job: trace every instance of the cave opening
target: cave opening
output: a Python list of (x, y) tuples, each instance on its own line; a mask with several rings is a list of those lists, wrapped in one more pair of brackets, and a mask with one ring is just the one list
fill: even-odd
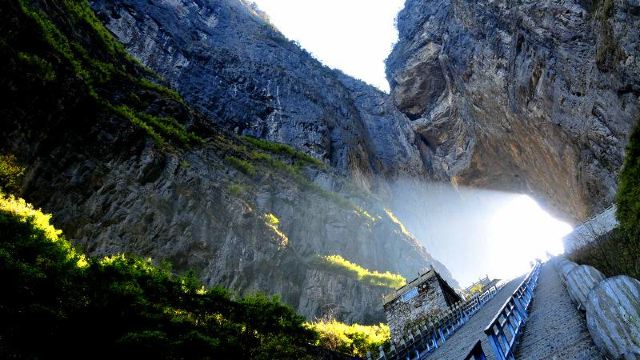
[(572, 226), (547, 213), (530, 195), (452, 186), (445, 184), (427, 184), (408, 181), (399, 181), (393, 185), (393, 211), (408, 229), (435, 259), (441, 262), (451, 271), (453, 276), (462, 286), (466, 286), (488, 275), (493, 278), (510, 279), (529, 271), (531, 262), (538, 258), (542, 260), (564, 252), (563, 237), (571, 232)]

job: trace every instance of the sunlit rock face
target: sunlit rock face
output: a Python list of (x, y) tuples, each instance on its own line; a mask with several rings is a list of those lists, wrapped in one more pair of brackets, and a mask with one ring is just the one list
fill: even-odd
[(400, 39), (387, 61), (387, 74), (392, 89), (391, 96), (397, 107), (411, 119), (413, 127), (421, 139), (421, 150), (432, 177), (460, 184), (533, 194), (549, 208), (571, 220), (582, 219), (611, 203), (615, 192), (616, 174), (622, 163), (626, 138), (637, 116), (640, 91), (640, 61), (637, 48), (640, 22), (640, 4), (636, 1), (601, 1), (592, 6), (588, 1), (515, 1), (408, 0), (398, 19)]
[[(243, 1), (233, 0), (196, 1), (192, 0), (126, 0), (117, 2), (94, 0), (90, 2), (104, 24), (125, 46), (133, 56), (168, 80), (196, 109), (207, 115), (212, 124), (233, 132), (286, 143), (329, 164), (331, 171), (305, 174), (325, 188), (346, 193), (355, 185), (357, 192), (388, 191), (387, 180), (401, 177), (426, 178), (426, 172), (409, 119), (397, 109), (387, 95), (364, 83), (324, 66), (274, 28), (265, 16)], [(392, 289), (368, 286), (349, 278), (310, 267), (309, 263), (315, 255), (338, 254), (371, 270), (399, 272), (410, 279), (427, 265), (434, 265), (452, 284), (456, 284), (448, 270), (429, 255), (416, 239), (403, 233), (384, 211), (381, 203), (372, 201), (361, 206), (376, 219), (372, 222), (350, 210), (296, 188), (295, 184), (269, 179), (251, 190), (232, 208), (215, 198), (224, 188), (215, 185), (231, 179), (211, 167), (207, 162), (192, 167), (194, 174), (210, 174), (213, 178), (194, 181), (188, 177), (179, 181), (199, 186), (184, 204), (169, 197), (159, 208), (156, 203), (140, 203), (137, 212), (154, 212), (183, 204), (189, 207), (180, 210), (191, 223), (186, 230), (170, 226), (173, 237), (185, 231), (206, 234), (225, 242), (224, 246), (207, 249), (188, 248), (172, 256), (173, 260), (190, 259), (206, 269), (203, 274), (209, 284), (221, 284), (243, 293), (259, 290), (279, 295), (309, 319), (334, 316), (341, 321), (370, 323), (384, 320), (381, 301), (382, 295)], [(289, 250), (279, 252), (273, 243), (264, 249), (265, 236), (253, 232), (253, 220), (246, 222), (245, 206), (253, 216), (272, 211), (280, 218), (282, 231), (289, 237)], [(148, 247), (159, 255), (174, 251), (173, 245)], [(213, 227), (206, 218), (207, 212), (224, 217)], [(152, 229), (144, 228), (136, 235), (142, 238)], [(171, 238), (163, 231), (161, 237)]]
[(190, 1), (128, 0), (118, 2), (94, 0), (92, 5), (106, 25), (136, 58), (163, 76), (193, 104), (219, 125), (237, 132), (289, 144), (298, 149), (328, 162), (367, 188), (376, 188), (376, 175), (398, 176), (402, 175), (423, 176), (425, 172), (408, 119), (393, 106), (384, 93), (324, 66), (274, 28), (263, 15), (241, 0)]

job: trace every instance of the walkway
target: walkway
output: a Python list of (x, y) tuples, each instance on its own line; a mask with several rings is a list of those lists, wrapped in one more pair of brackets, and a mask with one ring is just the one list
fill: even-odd
[(458, 360), (462, 359), (466, 356), (478, 339), (482, 340), (482, 346), (489, 359), (495, 359), (493, 352), (487, 337), (483, 332), (488, 323), (489, 323), (511, 295), (523, 279), (523, 276), (509, 282), (497, 293), (495, 297), (484, 305), (470, 320), (448, 339), (444, 345), (433, 352), (420, 359), (453, 359)]
[[(515, 357), (519, 360), (559, 359), (566, 360), (591, 360), (604, 359), (595, 346), (587, 329), (584, 314), (579, 312), (571, 300), (567, 291), (558, 274), (551, 263), (547, 262), (542, 267), (529, 312), (529, 317), (517, 347)], [(483, 344), (484, 352), (492, 356), (492, 348)]]

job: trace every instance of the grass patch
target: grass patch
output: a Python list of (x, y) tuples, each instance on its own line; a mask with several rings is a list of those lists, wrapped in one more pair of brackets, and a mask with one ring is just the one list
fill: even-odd
[(279, 229), (280, 220), (272, 213), (268, 213), (264, 215), (265, 223), (275, 234), (278, 238), (278, 244), (281, 249), (289, 245), (288, 244), (289, 240), (285, 233)]
[(392, 222), (399, 226), (403, 234), (408, 237), (412, 237), (412, 234), (408, 231), (404, 225), (393, 213), (390, 209), (385, 209), (385, 211)]
[[(184, 101), (176, 91), (155, 83), (138, 74), (149, 72), (127, 53), (123, 46), (111, 35), (97, 18), (85, 0), (76, 1), (62, 0), (57, 4), (67, 16), (68, 23), (63, 26), (71, 28), (62, 30), (51, 20), (50, 15), (26, 0), (18, 0), (23, 13), (33, 21), (41, 34), (41, 39), (56, 53), (69, 64), (75, 75), (85, 83), (89, 95), (95, 99), (98, 105), (123, 117), (142, 130), (156, 143), (162, 147), (169, 148), (168, 144), (186, 145), (200, 142), (203, 140), (187, 129), (174, 118), (156, 116), (143, 111), (137, 110), (126, 104), (114, 104), (103, 94), (104, 90), (115, 84), (121, 87), (123, 83), (131, 83), (135, 90), (150, 90), (159, 95), (163, 95), (185, 106)], [(20, 52), (17, 57), (23, 62), (36, 69), (43, 80), (48, 81), (55, 79), (56, 74), (53, 66), (40, 56), (26, 52)], [(140, 105), (140, 98), (132, 92), (127, 98)], [(90, 40), (80, 37), (85, 35), (89, 35)], [(76, 36), (75, 33), (84, 33)]]
[(254, 177), (257, 173), (255, 166), (249, 162), (245, 160), (232, 156), (226, 156), (225, 161), (240, 171), (247, 175)]
[(25, 63), (37, 74), (39, 78), (46, 82), (52, 81), (56, 79), (56, 75), (55, 71), (53, 67), (49, 62), (35, 54), (24, 52), (19, 52), (18, 57), (21, 61)]
[(600, 46), (596, 48), (595, 60), (598, 67), (601, 71), (606, 72), (614, 69), (617, 67), (617, 63), (621, 60), (624, 54), (623, 51), (618, 44), (615, 38), (613, 29), (609, 22), (614, 12), (614, 0), (600, 0), (595, 6), (595, 24), (600, 32), (601, 38)]
[(19, 192), (20, 186), (25, 170), (25, 168), (19, 165), (16, 158), (13, 154), (0, 154), (0, 190), (9, 193), (15, 193)]
[(145, 78), (138, 78), (137, 80), (139, 85), (146, 89), (151, 90), (163, 94), (184, 105), (185, 105), (185, 101), (179, 93), (173, 89), (166, 87), (151, 81)]
[(228, 191), (232, 194), (238, 196), (246, 194), (250, 188), (246, 185), (238, 183), (235, 183), (228, 186)]
[(338, 255), (331, 255), (327, 256), (319, 256), (314, 262), (324, 269), (340, 273), (369, 285), (385, 287), (394, 289), (406, 285), (406, 279), (400, 275), (392, 273), (388, 271), (383, 273), (375, 271), (371, 271), (357, 264), (351, 262)]
[(627, 275), (636, 278), (640, 278), (640, 242), (637, 235), (632, 235), (624, 230), (618, 228), (586, 245), (573, 252), (569, 257), (573, 261), (579, 264), (584, 264), (592, 266), (598, 269), (607, 277), (618, 275)]
[(319, 334), (318, 344), (331, 350), (350, 355), (356, 357), (365, 358), (369, 350), (373, 354), (377, 354), (379, 347), (387, 344), (390, 340), (390, 330), (387, 324), (382, 324), (367, 326), (356, 324), (349, 325), (333, 320), (325, 322), (320, 322), (306, 323), (305, 325)]
[(299, 151), (288, 145), (280, 143), (273, 142), (248, 136), (241, 136), (241, 139), (262, 150), (278, 154), (289, 156), (294, 159), (319, 167), (325, 167), (325, 164), (319, 160), (309, 155)]

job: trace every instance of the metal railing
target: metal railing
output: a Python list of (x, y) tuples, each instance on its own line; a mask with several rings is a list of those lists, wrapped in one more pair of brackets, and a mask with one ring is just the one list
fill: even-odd
[(464, 359), (465, 360), (487, 360), (486, 355), (483, 350), (482, 347), (481, 342), (479, 339)]
[(541, 266), (540, 261), (536, 263), (531, 271), (505, 303), (484, 331), (487, 336), (496, 356), (497, 360), (515, 360), (514, 355), (515, 343), (528, 317), (527, 311), (532, 299), (534, 290), (537, 282)]
[(469, 300), (457, 303), (441, 316), (428, 324), (423, 324), (412, 330), (396, 344), (392, 342), (388, 348), (380, 346), (378, 356), (374, 358), (371, 353), (367, 353), (367, 360), (375, 359), (379, 360), (384, 359), (419, 359), (424, 355), (434, 351), (445, 343), (446, 339), (450, 337), (472, 317), (481, 307), (495, 296), (499, 290), (497, 286), (493, 286), (480, 295), (476, 295)]

